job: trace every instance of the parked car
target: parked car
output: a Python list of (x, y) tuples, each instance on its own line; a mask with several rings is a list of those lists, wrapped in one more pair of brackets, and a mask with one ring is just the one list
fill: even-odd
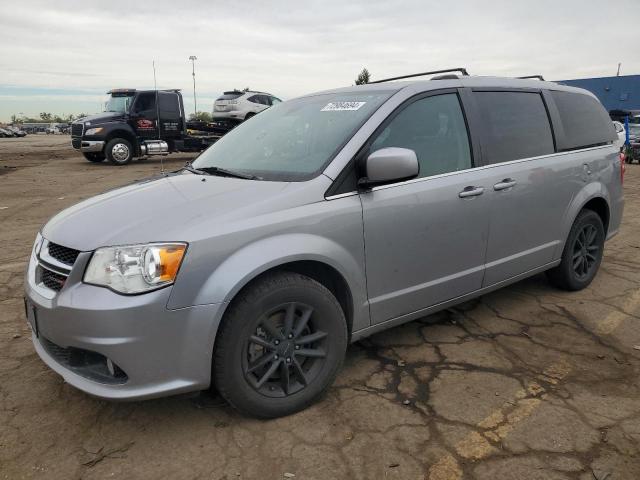
[(25, 280), (26, 310), (37, 354), (70, 385), (105, 399), (144, 399), (216, 386), (221, 395), (241, 411), (261, 418), (286, 415), (311, 405), (330, 386), (340, 369), (348, 343), (468, 300), (543, 271), (555, 286), (569, 291), (587, 288), (600, 268), (605, 241), (619, 232), (623, 207), (623, 165), (613, 124), (596, 98), (588, 91), (544, 81), (450, 75), (429, 81), (385, 82), (326, 91), (281, 103), (232, 130), (183, 169), (105, 193), (66, 209), (49, 220), (36, 236)]
[[(640, 164), (640, 123), (629, 123), (629, 146), (626, 150), (626, 159), (628, 163), (632, 163), (636, 159)], [(640, 117), (637, 117), (637, 120), (640, 121)]]
[(623, 148), (626, 141), (626, 131), (623, 124), (621, 122), (617, 121), (613, 121), (614, 127), (616, 131), (618, 138), (616, 142), (615, 143), (617, 147), (621, 149)]
[(9, 138), (14, 137), (16, 136), (13, 131), (10, 130), (6, 128), (0, 128), (0, 136), (4, 138)]
[(24, 131), (16, 127), (10, 126), (6, 128), (11, 131), (16, 137), (23, 137), (27, 135), (28, 134)]
[(271, 106), (282, 102), (280, 99), (268, 93), (253, 91), (244, 91), (235, 90), (228, 91), (215, 100), (212, 115), (213, 119), (219, 121), (223, 120), (233, 123), (239, 123), (265, 110)]

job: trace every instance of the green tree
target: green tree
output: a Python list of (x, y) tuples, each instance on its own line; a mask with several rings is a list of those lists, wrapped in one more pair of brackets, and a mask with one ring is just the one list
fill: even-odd
[(369, 83), (371, 79), (371, 75), (367, 68), (363, 68), (363, 69), (359, 74), (356, 80), (355, 79), (355, 84), (358, 85), (368, 84)]
[(189, 120), (193, 121), (194, 120), (206, 122), (210, 122), (213, 120), (212, 115), (212, 114), (208, 112), (199, 111), (195, 114), (193, 114), (193, 113), (189, 115)]
[(44, 112), (40, 113), (40, 119), (46, 122), (51, 122), (53, 117), (52, 114), (47, 112)]

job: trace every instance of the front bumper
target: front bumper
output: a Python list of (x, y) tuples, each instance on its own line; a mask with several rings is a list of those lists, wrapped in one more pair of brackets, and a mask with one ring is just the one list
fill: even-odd
[[(107, 289), (82, 283), (81, 278), (91, 254), (86, 252), (80, 254), (67, 280), (61, 290), (52, 294), (43, 290), (42, 284), (36, 284), (31, 264), (38, 261), (33, 254), (25, 280), (25, 293), (28, 309), (35, 307), (38, 329), (32, 335), (35, 349), (45, 363), (64, 378), (67, 383), (92, 395), (107, 399), (134, 400), (205, 389), (210, 385), (212, 353), (215, 336), (224, 304), (211, 304), (173, 310), (166, 309), (171, 287), (140, 295), (121, 295)], [(126, 375), (112, 381), (104, 376), (105, 366), (83, 363), (77, 368), (70, 368), (67, 361), (58, 352), (88, 352), (90, 357), (108, 359)]]
[[(104, 141), (84, 140), (80, 139), (80, 140), (73, 139), (72, 144), (73, 146), (83, 152), (100, 152), (103, 150), (105, 142)], [(74, 146), (79, 143), (78, 147)]]

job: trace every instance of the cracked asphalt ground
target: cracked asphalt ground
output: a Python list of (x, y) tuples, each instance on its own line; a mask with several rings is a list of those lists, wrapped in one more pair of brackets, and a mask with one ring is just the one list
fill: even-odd
[[(640, 165), (627, 166), (625, 214), (621, 233), (607, 245), (601, 271), (589, 289), (575, 294), (554, 290), (542, 274), (450, 310), (393, 329), (351, 346), (340, 377), (322, 401), (302, 413), (269, 422), (244, 418), (211, 394), (176, 397), (136, 403), (112, 403), (94, 399), (67, 385), (40, 361), (33, 349), (22, 306), (22, 276), (36, 231), (54, 212), (101, 191), (159, 171), (159, 159), (146, 160), (123, 167), (90, 164), (68, 147), (68, 136), (32, 136), (25, 139), (0, 140), (0, 446), (0, 479), (59, 478), (318, 479), (546, 479), (615, 480), (640, 478)], [(167, 168), (177, 168), (189, 156), (167, 157)]]

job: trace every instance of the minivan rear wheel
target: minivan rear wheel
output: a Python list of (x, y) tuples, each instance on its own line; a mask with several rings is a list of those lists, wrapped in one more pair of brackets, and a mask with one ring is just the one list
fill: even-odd
[(291, 414), (310, 406), (332, 384), (343, 361), (347, 345), (347, 331), (345, 318), (341, 306), (328, 289), (318, 282), (301, 274), (290, 272), (277, 272), (259, 279), (239, 294), (225, 315), (216, 342), (213, 365), (215, 385), (221, 395), (233, 406), (244, 413), (261, 418), (272, 418)]
[(590, 284), (597, 273), (602, 259), (604, 246), (605, 236), (604, 226), (600, 217), (597, 213), (591, 210), (582, 210), (576, 219), (571, 229), (563, 251), (561, 263), (556, 267), (547, 271), (547, 276), (552, 284), (565, 290), (574, 291), (584, 289)]

